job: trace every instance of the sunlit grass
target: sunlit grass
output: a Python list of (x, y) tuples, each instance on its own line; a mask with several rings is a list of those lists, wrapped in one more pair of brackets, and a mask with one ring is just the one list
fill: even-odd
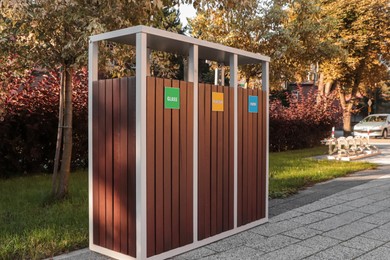
[(339, 161), (317, 160), (309, 157), (326, 154), (328, 148), (324, 147), (323, 147), (276, 153), (270, 153), (269, 194), (271, 198), (281, 197), (285, 197), (292, 194), (305, 187), (316, 183), (321, 182), (337, 177), (345, 176), (350, 173), (366, 169), (376, 168), (374, 164), (363, 162), (349, 162)]
[(49, 203), (48, 196), (50, 192), (51, 182), (51, 175), (42, 175), (18, 177), (0, 181), (0, 259), (41, 259), (79, 248), (83, 248), (88, 246), (88, 197), (87, 172), (72, 173), (70, 184), (70, 194), (68, 198), (60, 202)]

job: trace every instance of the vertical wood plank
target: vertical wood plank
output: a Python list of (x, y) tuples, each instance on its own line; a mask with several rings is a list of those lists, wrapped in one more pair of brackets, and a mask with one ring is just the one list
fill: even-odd
[(243, 222), (242, 220), (243, 214), (243, 113), (242, 109), (243, 103), (242, 98), (243, 100), (243, 90), (242, 88), (238, 88), (238, 168), (238, 178), (237, 201), (238, 199), (237, 208), (237, 226), (241, 226)]
[(106, 202), (106, 247), (109, 249), (113, 249), (113, 91), (112, 80), (106, 80), (106, 142)]
[(155, 77), (147, 77), (147, 93), (146, 91), (147, 99), (147, 141), (147, 207), (147, 257), (155, 255), (156, 242), (156, 238), (155, 215), (156, 214), (155, 207), (155, 196), (156, 198), (155, 189), (155, 128), (155, 108), (156, 98), (155, 81)]
[(128, 250), (128, 244), (127, 233), (128, 225), (127, 218), (128, 212), (127, 179), (127, 174), (128, 156), (127, 152), (128, 146), (128, 89), (128, 78), (122, 78), (120, 81), (120, 108), (121, 112), (120, 119), (120, 144), (121, 156), (120, 160), (121, 164), (120, 175), (120, 232), (120, 252), (126, 254), (127, 254)]
[(113, 183), (113, 229), (112, 233), (113, 239), (113, 250), (119, 252), (120, 250), (120, 217), (121, 209), (120, 200), (120, 196), (121, 170), (121, 165), (127, 163), (121, 161), (122, 151), (120, 146), (122, 140), (120, 138), (121, 129), (120, 120), (121, 116), (120, 105), (120, 97), (121, 95), (119, 85), (119, 78), (112, 79), (113, 85), (112, 87), (113, 89), (113, 144)]
[(93, 243), (99, 245), (99, 186), (99, 171), (100, 173), (99, 164), (99, 106), (105, 105), (99, 103), (99, 81), (95, 81), (93, 84), (93, 130), (92, 128), (93, 134)]
[(136, 192), (135, 194), (136, 186), (136, 120), (136, 77), (132, 77), (128, 79), (128, 128), (127, 135), (128, 133), (127, 158), (128, 163), (127, 166), (127, 181), (128, 213), (128, 234), (127, 232), (128, 240), (128, 254), (131, 256), (136, 257)]
[(186, 233), (187, 235), (186, 244), (193, 242), (193, 182), (193, 135), (194, 105), (194, 88), (193, 83), (187, 83), (187, 161), (187, 189), (186, 187), (187, 193), (187, 229)]
[(164, 82), (162, 78), (157, 78), (156, 81), (156, 137), (155, 141), (156, 143), (156, 153), (155, 157), (156, 163), (156, 172), (155, 174), (156, 178), (155, 182), (156, 190), (156, 254), (162, 253), (164, 250), (164, 102), (163, 98), (164, 96)]
[[(163, 141), (164, 149), (164, 193), (164, 250), (166, 251), (172, 248), (172, 182), (171, 184), (172, 178), (172, 144), (171, 146), (172, 132), (171, 126), (172, 122), (172, 113), (171, 109), (164, 109), (164, 121), (163, 125), (164, 133), (164, 143)], [(164, 87), (171, 87), (171, 80), (164, 79)]]
[(105, 190), (106, 182), (105, 178), (106, 166), (106, 142), (104, 141), (106, 137), (106, 99), (105, 80), (101, 80), (99, 83), (99, 113), (99, 140), (103, 140), (99, 144), (99, 159), (98, 157), (99, 165), (99, 185), (98, 189), (99, 197), (99, 219), (98, 217), (99, 225), (99, 245), (105, 248), (106, 244), (106, 203)]
[(266, 124), (267, 118), (267, 113), (266, 109), (267, 107), (267, 103), (266, 105), (267, 99), (266, 93), (264, 90), (262, 93), (262, 104), (263, 108), (262, 119), (262, 126), (264, 130), (262, 136), (262, 144), (263, 142), (262, 151), (262, 164), (263, 162), (262, 169), (262, 184), (261, 188), (262, 192), (262, 211), (261, 218), (265, 218), (265, 208), (266, 204), (265, 202), (267, 198), (266, 197), (266, 163), (268, 159), (267, 156), (266, 149), (267, 151), (267, 145), (266, 147), (267, 141), (266, 142), (267, 134)]
[[(252, 184), (251, 182), (253, 192), (252, 193), (253, 198), (252, 200), (252, 204), (251, 221), (255, 221), (257, 219), (256, 216), (257, 202), (256, 195), (257, 185), (256, 187), (257, 173), (257, 152), (258, 148), (257, 143), (257, 114), (253, 113), (251, 113), (252, 120), (252, 145), (253, 147), (251, 156), (252, 160)], [(252, 95), (257, 96), (257, 91), (256, 89), (252, 91)]]
[(234, 179), (234, 88), (230, 87), (229, 88), (229, 142), (229, 229), (233, 229), (234, 227), (234, 184), (235, 186)]
[(242, 201), (243, 205), (243, 224), (247, 224), (248, 222), (248, 114), (247, 110), (248, 102), (247, 103), (248, 98), (248, 94), (247, 89), (243, 89), (242, 110), (243, 120), (243, 152), (242, 150), (243, 156), (243, 167), (242, 171), (243, 181), (243, 197)]
[[(180, 159), (179, 154), (180, 128), (179, 130), (180, 124), (179, 120), (180, 118), (180, 110), (176, 109), (172, 109), (172, 122), (171, 126), (172, 128), (171, 145), (172, 145), (171, 149), (172, 158), (171, 156), (172, 177), (171, 181), (172, 189), (171, 188), (172, 196), (172, 221), (171, 219), (172, 227), (172, 248), (177, 248), (180, 244), (180, 235), (179, 204), (179, 195), (180, 197), (179, 188), (180, 185), (179, 180)], [(171, 86), (175, 88), (179, 88), (179, 80), (172, 80)], [(180, 92), (180, 97), (182, 94)], [(181, 103), (180, 108), (181, 110)]]
[(205, 84), (205, 122), (204, 131), (205, 139), (204, 143), (205, 145), (205, 152), (203, 156), (205, 166), (204, 171), (204, 180), (203, 184), (205, 189), (204, 188), (205, 204), (204, 206), (205, 210), (205, 238), (210, 237), (211, 231), (211, 189), (210, 191), (211, 185), (211, 153), (210, 155), (211, 147), (211, 84)]
[(180, 81), (179, 85), (180, 89), (180, 143), (179, 158), (178, 163), (180, 163), (180, 174), (179, 179), (180, 183), (179, 206), (180, 210), (179, 215), (179, 228), (180, 246), (187, 244), (187, 234), (188, 230), (187, 225), (187, 221), (188, 217), (187, 212), (187, 204), (188, 200), (187, 195), (187, 162), (187, 154), (188, 150), (187, 145), (187, 91), (187, 85), (185, 81)]
[[(248, 109), (248, 105), (244, 108), (247, 114), (248, 122), (247, 120), (248, 126), (248, 136), (247, 134), (248, 141), (247, 162), (248, 168), (247, 172), (248, 178), (247, 186), (248, 206), (248, 223), (252, 221), (252, 216), (253, 196), (253, 191), (254, 193), (252, 182), (253, 184), (252, 174), (253, 176), (252, 161), (252, 156), (254, 149), (252, 134), (252, 128), (253, 126), (252, 121), (252, 117), (251, 113), (249, 113)], [(252, 95), (252, 89), (247, 89), (248, 96), (246, 102), (247, 100), (247, 105), (249, 102), (249, 95)]]
[[(223, 152), (224, 148), (223, 143), (223, 121), (225, 110), (222, 112), (217, 112), (217, 148), (215, 152), (217, 153), (217, 158), (216, 162), (217, 166), (217, 188), (216, 186), (217, 194), (217, 216), (216, 214), (217, 222), (217, 233), (221, 233), (223, 230)], [(223, 86), (218, 86), (217, 89), (218, 92), (223, 93)], [(226, 101), (224, 95), (224, 108)]]
[[(212, 122), (211, 129), (211, 173), (210, 171), (211, 179), (211, 236), (217, 234), (217, 191), (218, 193), (217, 186), (217, 173), (218, 175), (217, 168), (217, 131), (218, 127), (217, 120), (217, 116), (218, 112), (213, 111), (211, 121)], [(217, 92), (217, 86), (213, 85), (211, 88), (213, 92)]]
[(263, 107), (262, 103), (262, 92), (258, 90), (258, 113), (257, 117), (258, 123), (258, 129), (257, 133), (258, 137), (257, 143), (258, 147), (257, 162), (258, 160), (257, 169), (257, 199), (258, 203), (257, 214), (257, 219), (261, 218), (262, 198), (262, 187), (261, 189), (262, 183), (262, 170), (261, 170), (263, 166), (262, 157), (262, 149), (263, 145), (262, 140), (263, 131), (262, 120)]
[(205, 178), (205, 140), (205, 125), (206, 121), (205, 116), (205, 85), (201, 83), (198, 86), (198, 136), (199, 134), (198, 141), (198, 187), (198, 237), (200, 240), (205, 238), (205, 184), (204, 186)]
[(223, 130), (222, 128), (223, 136), (223, 152), (222, 150), (223, 156), (223, 174), (222, 178), (223, 186), (222, 204), (223, 208), (223, 219), (222, 223), (223, 231), (229, 230), (229, 153), (230, 149), (229, 144), (229, 117), (230, 113), (229, 106), (230, 99), (229, 94), (229, 87), (223, 87), (224, 97), (224, 102), (223, 125)]

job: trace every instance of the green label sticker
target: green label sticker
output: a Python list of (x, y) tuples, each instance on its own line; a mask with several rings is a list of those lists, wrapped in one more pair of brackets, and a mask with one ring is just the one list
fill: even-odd
[(165, 91), (164, 105), (165, 109), (180, 109), (180, 89), (178, 88), (165, 87)]

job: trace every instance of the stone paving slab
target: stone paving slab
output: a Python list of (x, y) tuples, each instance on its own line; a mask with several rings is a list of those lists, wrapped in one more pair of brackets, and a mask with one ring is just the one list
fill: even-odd
[(375, 249), (363, 255), (362, 255), (358, 258), (355, 259), (357, 260), (372, 260), (389, 259), (390, 257), (390, 248), (385, 247), (382, 247)]
[(334, 246), (337, 245), (342, 242), (342, 241), (332, 238), (319, 235), (318, 235), (302, 241), (297, 244), (302, 246), (309, 247), (317, 251), (317, 252)]
[(346, 225), (341, 227), (340, 227), (328, 232), (322, 234), (326, 236), (340, 240), (345, 241), (355, 237), (361, 234), (371, 230), (377, 227), (377, 225), (372, 224), (359, 221)]
[(364, 217), (368, 216), (368, 214), (359, 212), (357, 211), (349, 211), (332, 217), (321, 221), (316, 223), (311, 224), (307, 227), (323, 231), (329, 231), (335, 229), (339, 227), (353, 222)]
[(216, 252), (221, 252), (229, 250), (233, 248), (242, 246), (253, 241), (257, 241), (265, 239), (265, 237), (256, 233), (248, 231), (244, 231), (244, 232), (238, 234), (221, 240), (213, 243), (206, 246), (206, 248), (210, 249)]
[(322, 231), (317, 231), (319, 230), (312, 229), (305, 227), (299, 227), (299, 228), (288, 231), (282, 234), (284, 235), (302, 240), (304, 240), (314, 236), (318, 235), (322, 233)]
[(299, 245), (294, 244), (273, 252), (263, 255), (259, 256), (258, 260), (276, 260), (274, 259), (283, 260), (295, 260), (304, 259), (304, 258), (309, 256), (316, 252), (313, 248), (306, 247)]
[(333, 216), (334, 216), (334, 214), (326, 213), (327, 212), (315, 211), (317, 212), (313, 212), (296, 217), (292, 219), (291, 220), (300, 224), (306, 225), (317, 222), (322, 220), (327, 219)]
[(362, 236), (357, 236), (345, 242), (341, 243), (342, 246), (358, 249), (363, 250), (361, 251), (367, 252), (372, 250), (382, 245), (384, 245), (384, 242), (382, 241), (366, 238)]
[(346, 247), (339, 245), (336, 246), (331, 248), (329, 248), (314, 255), (308, 258), (305, 259), (310, 260), (322, 260), (326, 259), (339, 260), (345, 260), (354, 259), (359, 256), (360, 256), (364, 253), (362, 250)]

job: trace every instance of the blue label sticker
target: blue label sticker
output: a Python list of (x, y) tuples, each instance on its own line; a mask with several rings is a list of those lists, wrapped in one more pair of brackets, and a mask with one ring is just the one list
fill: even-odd
[(248, 96), (248, 111), (251, 113), (258, 113), (258, 96)]

